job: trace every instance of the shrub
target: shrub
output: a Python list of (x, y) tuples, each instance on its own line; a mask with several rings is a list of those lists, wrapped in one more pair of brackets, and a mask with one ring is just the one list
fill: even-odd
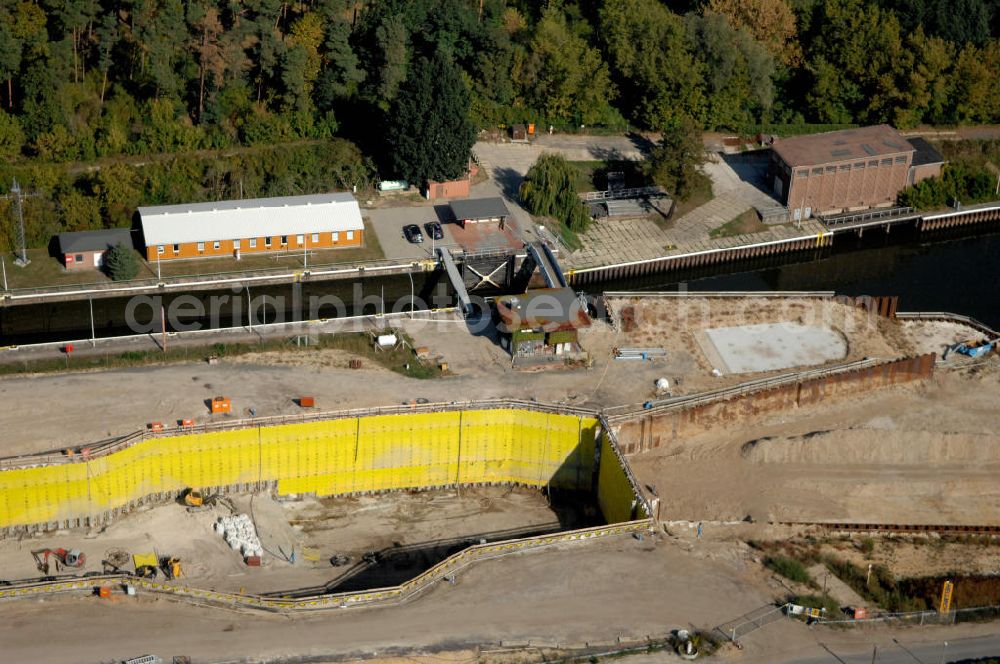
[(105, 265), (110, 276), (115, 281), (125, 281), (135, 278), (139, 271), (140, 267), (133, 249), (121, 243), (108, 250), (105, 256)]
[(765, 559), (765, 566), (780, 575), (794, 582), (810, 585), (814, 585), (814, 582), (806, 570), (802, 563), (797, 560), (784, 556), (771, 556)]

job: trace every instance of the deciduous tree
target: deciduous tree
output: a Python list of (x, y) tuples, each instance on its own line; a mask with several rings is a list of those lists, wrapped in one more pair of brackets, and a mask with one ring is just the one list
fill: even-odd
[(655, 129), (684, 116), (703, 120), (705, 109), (702, 73), (690, 50), (681, 19), (656, 0), (607, 0), (600, 14), (601, 36), (613, 71), (623, 90), (623, 107), (630, 109), (632, 119), (643, 127)]

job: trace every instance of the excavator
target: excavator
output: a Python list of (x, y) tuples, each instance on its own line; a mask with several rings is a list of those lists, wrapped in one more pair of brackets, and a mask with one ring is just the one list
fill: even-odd
[(31, 552), (35, 559), (38, 570), (44, 574), (48, 574), (50, 568), (49, 557), (54, 558), (56, 565), (56, 571), (60, 571), (61, 568), (80, 568), (84, 566), (86, 562), (86, 557), (84, 553), (77, 549), (73, 549), (67, 550), (63, 548), (58, 548), (54, 549), (45, 549), (35, 550)]

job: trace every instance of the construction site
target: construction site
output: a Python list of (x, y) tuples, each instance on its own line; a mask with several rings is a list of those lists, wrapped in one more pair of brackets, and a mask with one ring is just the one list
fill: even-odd
[[(320, 661), (450, 652), (461, 661), (531, 661), (616, 647), (716, 647), (732, 661), (777, 662), (808, 654), (812, 638), (795, 616), (778, 621), (738, 618), (821, 595), (834, 604), (823, 620), (846, 621), (923, 607), (920, 593), (938, 593), (937, 575), (956, 574), (957, 604), (939, 615), (955, 617), (992, 591), (974, 578), (995, 573), (1000, 512), (996, 335), (982, 323), (956, 315), (898, 313), (894, 298), (841, 298), (831, 293), (745, 294), (608, 293), (603, 300), (607, 314), (579, 332), (579, 343), (594, 360), (555, 371), (523, 372), (510, 365), (494, 336), (469, 334), (448, 317), (398, 323), (415, 343), (450, 364), (449, 374), (422, 381), (372, 365), (353, 369), (343, 351), (314, 350), (290, 357), (264, 353), (217, 362), (4, 378), (0, 390), (11, 407), (0, 413), (6, 455), (0, 462), (0, 639), (18, 661), (27, 660), (44, 630), (66, 630), (67, 646), (46, 649), (47, 661), (119, 661), (148, 652), (200, 661)], [(907, 601), (856, 588), (848, 571), (871, 562)], [(58, 413), (29, 423), (23, 417), (41, 396), (61, 406)], [(812, 570), (797, 581), (774, 570), (779, 557)], [(110, 643), (94, 637), (113, 624), (124, 635)], [(676, 630), (698, 635), (691, 646), (676, 645)], [(151, 620), (171, 626), (160, 634), (139, 628)]]

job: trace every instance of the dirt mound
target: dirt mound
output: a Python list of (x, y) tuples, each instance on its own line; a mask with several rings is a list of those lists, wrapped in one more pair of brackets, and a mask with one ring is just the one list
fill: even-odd
[(767, 464), (823, 464), (838, 465), (861, 464), (867, 465), (982, 464), (1000, 463), (1000, 437), (986, 434), (964, 433), (942, 433), (923, 431), (897, 430), (847, 429), (849, 430), (817, 431), (791, 437), (766, 437), (747, 442), (742, 446), (741, 455), (747, 462)]

